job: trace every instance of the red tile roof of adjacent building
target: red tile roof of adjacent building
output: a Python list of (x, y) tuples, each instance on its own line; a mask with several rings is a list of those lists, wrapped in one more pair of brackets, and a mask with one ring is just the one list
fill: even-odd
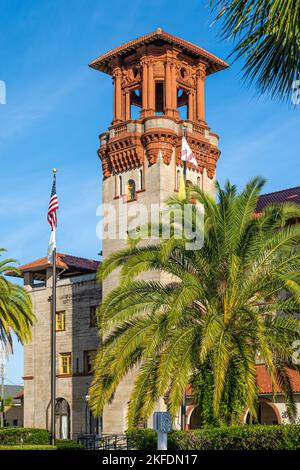
[(90, 67), (100, 70), (107, 73), (112, 73), (109, 69), (109, 62), (113, 59), (127, 54), (133, 51), (143, 45), (153, 43), (158, 40), (174, 45), (183, 51), (187, 51), (191, 54), (202, 59), (208, 64), (207, 73), (208, 75), (228, 67), (228, 64), (214, 55), (198, 46), (190, 42), (172, 35), (164, 31), (160, 28), (157, 28), (157, 30), (128, 42), (125, 43), (113, 49), (94, 60), (90, 63)]
[[(259, 394), (263, 395), (264, 394), (272, 394), (272, 385), (270, 376), (266, 370), (265, 365), (261, 364), (256, 366), (256, 373), (258, 389), (259, 389)], [(293, 392), (296, 393), (300, 393), (300, 372), (295, 370), (289, 369), (289, 376), (291, 380)], [(186, 389), (187, 396), (193, 396), (193, 391), (192, 386), (189, 384)], [(276, 393), (281, 393), (281, 389), (277, 383)]]
[[(257, 382), (259, 389), (259, 394), (272, 394), (272, 385), (270, 376), (267, 371), (264, 365), (257, 365), (256, 368)], [(290, 378), (292, 385), (292, 389), (294, 393), (300, 393), (300, 372), (289, 368), (288, 374)], [(277, 384), (276, 390), (277, 394), (281, 392), (280, 386)]]
[(270, 193), (261, 195), (258, 202), (256, 212), (260, 213), (266, 206), (273, 204), (278, 204), (286, 202), (293, 202), (300, 205), (300, 186), (296, 187), (290, 188)]
[[(100, 262), (95, 260), (79, 257), (61, 253), (56, 253), (56, 263), (57, 267), (68, 271), (91, 272), (96, 272)], [(32, 271), (41, 271), (52, 265), (48, 261), (47, 257), (41, 258), (23, 265), (18, 268), (21, 273)], [(8, 271), (7, 275), (16, 276), (16, 274)]]

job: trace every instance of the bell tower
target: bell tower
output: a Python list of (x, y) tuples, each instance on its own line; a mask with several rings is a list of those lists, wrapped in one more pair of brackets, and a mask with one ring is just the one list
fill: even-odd
[[(217, 161), (220, 154), (218, 147), (218, 136), (211, 132), (205, 119), (205, 81), (208, 76), (229, 66), (225, 62), (203, 49), (187, 41), (169, 34), (158, 28), (156, 31), (126, 43), (102, 55), (90, 63), (90, 67), (112, 76), (114, 89), (113, 98), (113, 118), (108, 130), (100, 135), (100, 146), (98, 153), (102, 163), (103, 179), (103, 203), (109, 203), (119, 216), (133, 204), (140, 203), (150, 213), (152, 204), (160, 204), (169, 196), (177, 193), (183, 169), (180, 157), (183, 122), (187, 123), (187, 140), (197, 160), (197, 167), (187, 163), (187, 179), (213, 195)], [(132, 380), (124, 380), (117, 391), (109, 413), (104, 413), (104, 432), (122, 433), (126, 427), (126, 410)], [(120, 237), (113, 239), (107, 238), (103, 239), (103, 257), (105, 258), (114, 251), (123, 248), (125, 241)], [(116, 275), (109, 277), (102, 287), (104, 295), (117, 285)], [(121, 230), (117, 224), (117, 232)]]

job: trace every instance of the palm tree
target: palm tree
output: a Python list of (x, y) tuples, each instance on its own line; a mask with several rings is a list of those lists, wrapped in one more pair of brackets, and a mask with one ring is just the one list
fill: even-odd
[(211, 4), (218, 10), (217, 19), (221, 21), (223, 37), (237, 40), (232, 55), (237, 59), (241, 58), (245, 60), (245, 64), (243, 68), (245, 79), (252, 81), (256, 80), (262, 93), (268, 91), (274, 96), (278, 96), (282, 98), (290, 98), (293, 86), (293, 82), (300, 79), (300, 0), (211, 0)]
[[(234, 422), (237, 399), (241, 403), (243, 412), (247, 406), (255, 418), (257, 397), (256, 364), (258, 357), (263, 360), (272, 380), (274, 391), (278, 382), (284, 392), (290, 417), (295, 417), (295, 406), (287, 367), (298, 367), (292, 363), (293, 341), (300, 339), (300, 321), (293, 315), (300, 308), (300, 226), (286, 223), (300, 216), (300, 208), (292, 203), (270, 206), (263, 210), (259, 217), (254, 216), (260, 192), (264, 182), (261, 178), (254, 178), (239, 195), (235, 186), (227, 183), (224, 189), (217, 185), (218, 203), (196, 187), (192, 188), (192, 199), (204, 206), (204, 239), (202, 249), (188, 250), (186, 236), (177, 237), (173, 226), (170, 237), (159, 244), (132, 242), (129, 247), (111, 255), (99, 268), (98, 279), (102, 281), (117, 269), (120, 274), (120, 284), (108, 294), (99, 308), (98, 319), (104, 340), (98, 351), (94, 366), (95, 374), (90, 393), (92, 411), (100, 416), (107, 401), (113, 399), (114, 392), (120, 381), (132, 368), (139, 367), (130, 398), (128, 417), (128, 426), (133, 426), (150, 415), (158, 399), (164, 397), (173, 416), (177, 414), (186, 386), (190, 383), (195, 384), (198, 397), (205, 392), (207, 386), (202, 373), (209, 368), (212, 381), (212, 410), (215, 418), (221, 417), (223, 404), (228, 402), (227, 422)], [(183, 210), (187, 202), (172, 197), (167, 203), (170, 211)], [(189, 221), (198, 232), (202, 230), (198, 223), (199, 213), (197, 203)], [(142, 280), (139, 275), (149, 271), (165, 276), (160, 280)], [(239, 384), (239, 397), (234, 396), (235, 384)], [(284, 290), (290, 295), (281, 295)]]
[[(30, 339), (31, 335), (31, 329), (34, 319), (30, 297), (27, 292), (23, 287), (12, 283), (5, 278), (4, 273), (9, 272), (18, 273), (18, 269), (11, 263), (15, 263), (15, 259), (4, 259), (0, 261), (0, 342), (2, 342), (12, 349), (12, 332), (16, 335), (19, 340), (23, 343)], [(0, 249), (0, 253), (6, 252), (4, 249)]]

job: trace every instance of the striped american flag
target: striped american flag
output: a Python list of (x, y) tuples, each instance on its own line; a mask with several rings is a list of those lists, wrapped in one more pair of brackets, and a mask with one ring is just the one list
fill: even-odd
[(57, 225), (57, 216), (56, 212), (58, 208), (58, 201), (56, 191), (56, 175), (54, 175), (53, 180), (52, 190), (51, 193), (49, 205), (47, 217), (49, 223), (51, 227), (51, 230), (54, 231)]

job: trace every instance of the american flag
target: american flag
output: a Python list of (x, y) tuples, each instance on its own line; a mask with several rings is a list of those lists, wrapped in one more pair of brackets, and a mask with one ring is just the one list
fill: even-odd
[(56, 228), (57, 224), (57, 217), (56, 212), (58, 208), (58, 201), (56, 191), (56, 177), (54, 174), (52, 189), (50, 199), (48, 211), (47, 218), (53, 232)]

